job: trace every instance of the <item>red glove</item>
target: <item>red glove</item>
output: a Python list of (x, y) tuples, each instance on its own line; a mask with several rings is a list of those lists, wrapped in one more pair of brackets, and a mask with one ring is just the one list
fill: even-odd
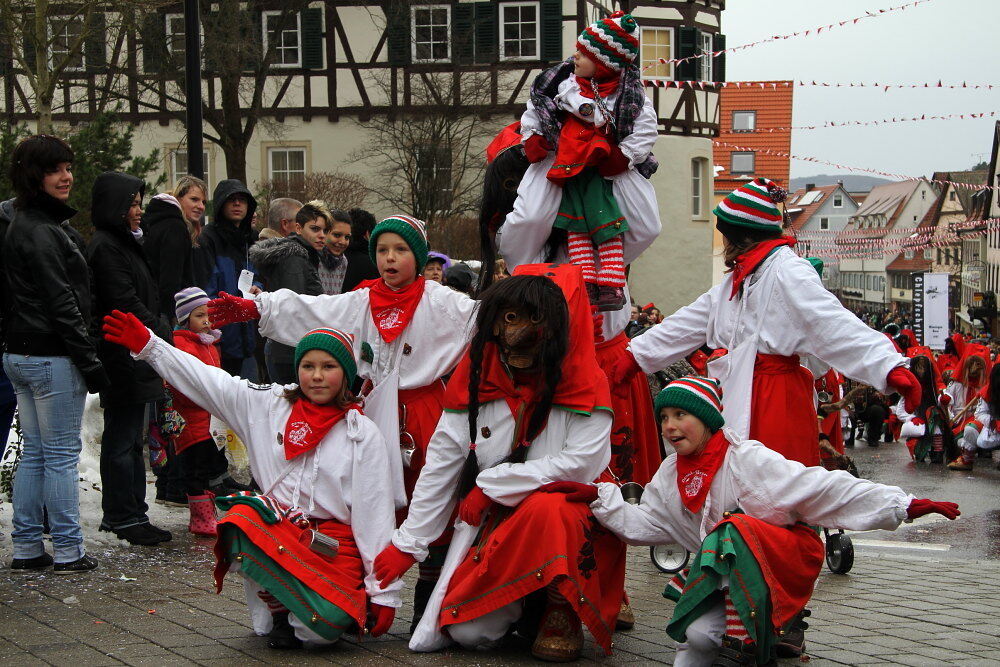
[(569, 481), (560, 481), (546, 484), (538, 489), (539, 492), (548, 493), (565, 493), (567, 502), (577, 502), (589, 504), (598, 498), (598, 491), (595, 485)]
[(208, 302), (208, 313), (213, 327), (218, 328), (234, 323), (245, 322), (260, 319), (260, 314), (254, 301), (233, 296), (221, 291), (218, 298)]
[(942, 393), (939, 398), (939, 402), (942, 407), (946, 407), (950, 404), (951, 400), (951, 396), (945, 393)]
[(610, 177), (621, 173), (625, 171), (629, 168), (629, 159), (626, 157), (618, 146), (612, 146), (612, 149), (608, 157), (598, 165), (598, 171), (601, 176)]
[(943, 515), (951, 521), (961, 515), (958, 504), (951, 502), (943, 501), (945, 502), (932, 501), (928, 499), (913, 499), (907, 509), (907, 519), (911, 520), (930, 513), (937, 513)]
[(112, 343), (124, 346), (133, 353), (138, 354), (146, 345), (152, 336), (146, 326), (132, 313), (125, 313), (115, 310), (104, 318), (103, 330), (105, 339)]
[(620, 397), (624, 397), (627, 392), (626, 385), (642, 370), (631, 353), (626, 349), (615, 361), (611, 369), (609, 376), (612, 391)]
[(593, 330), (595, 343), (599, 343), (604, 341), (603, 332), (603, 328), (604, 318), (603, 313), (598, 310), (597, 306), (592, 305), (590, 307), (593, 320)]
[(395, 614), (395, 608), (387, 607), (373, 603), (369, 603), (367, 618), (366, 628), (373, 637), (378, 637), (387, 632), (390, 628), (393, 622)]
[(911, 421), (911, 424), (916, 426), (923, 425), (926, 423), (923, 419), (918, 417), (914, 417)]
[(921, 388), (919, 383), (915, 376), (908, 369), (901, 367), (896, 367), (891, 370), (887, 376), (886, 381), (889, 387), (900, 394), (904, 401), (904, 408), (907, 412), (912, 414), (921, 401)]
[(416, 559), (410, 554), (401, 551), (394, 545), (390, 543), (383, 551), (376, 556), (373, 565), (373, 570), (380, 587), (383, 588), (401, 577), (416, 563)]
[(532, 134), (523, 144), (525, 155), (530, 163), (536, 163), (541, 161), (547, 157), (548, 153), (552, 150), (548, 143), (542, 135), (538, 134)]
[(484, 514), (493, 502), (477, 485), (461, 502), (458, 509), (458, 515), (461, 520), (471, 526), (476, 526), (480, 525)]

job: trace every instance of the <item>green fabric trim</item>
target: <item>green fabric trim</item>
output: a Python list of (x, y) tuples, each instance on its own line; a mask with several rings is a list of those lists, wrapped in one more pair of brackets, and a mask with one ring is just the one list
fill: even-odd
[[(620, 66), (628, 65), (633, 60), (628, 60), (620, 53), (608, 47), (599, 39), (595, 36), (590, 34), (586, 31), (580, 34), (580, 39), (590, 45), (616, 63)], [(632, 46), (612, 36), (614, 40), (623, 46)]]
[(614, 197), (612, 182), (602, 177), (595, 167), (587, 167), (577, 175), (565, 181), (559, 211), (553, 226), (564, 230), (589, 234), (593, 242), (598, 244), (625, 233), (630, 227)]
[(385, 232), (392, 232), (401, 236), (408, 244), (416, 259), (416, 271), (419, 276), (427, 260), (429, 249), (427, 241), (408, 223), (402, 220), (394, 218), (387, 218), (377, 224), (370, 234), (369, 241), (369, 255), (373, 263), (377, 265), (376, 253), (377, 239), (379, 235)]
[(311, 590), (258, 547), (239, 529), (231, 525), (220, 524), (221, 537), (230, 561), (238, 561), (242, 572), (276, 598), (306, 626), (327, 640), (335, 641), (346, 631), (356, 626), (356, 622), (350, 614)]
[(667, 627), (667, 634), (678, 642), (686, 641), (686, 631), (691, 623), (723, 600), (720, 587), (723, 575), (729, 575), (729, 596), (748, 633), (757, 646), (757, 663), (764, 664), (770, 660), (776, 639), (775, 629), (770, 626), (770, 606), (769, 589), (754, 555), (743, 539), (738, 529), (728, 521), (718, 526), (706, 537), (694, 558), (684, 591), (674, 609), (673, 616)]
[(770, 216), (776, 215), (780, 216), (780, 210), (774, 205), (768, 206), (765, 204), (761, 204), (758, 200), (745, 196), (737, 190), (729, 195), (727, 198), (745, 207), (750, 208)]
[(294, 356), (294, 368), (296, 372), (303, 356), (310, 350), (320, 350), (329, 353), (343, 368), (346, 382), (348, 387), (353, 386), (357, 373), (357, 368), (354, 356), (343, 344), (332, 335), (324, 333), (314, 333), (303, 337), (295, 347)]
[(743, 218), (731, 215), (717, 206), (712, 212), (720, 219), (730, 224), (754, 229), (771, 231), (780, 230), (781, 226), (780, 221), (773, 224), (761, 224), (750, 222)]
[(706, 400), (700, 398), (688, 390), (669, 386), (658, 393), (654, 401), (654, 413), (659, 421), (660, 410), (665, 407), (675, 407), (687, 411), (700, 419), (713, 432), (721, 428), (725, 424), (723, 415)]
[(280, 518), (275, 512), (272, 507), (265, 502), (261, 496), (255, 496), (232, 495), (230, 496), (220, 496), (215, 499), (215, 504), (223, 513), (227, 512), (237, 505), (246, 505), (252, 508), (266, 524), (272, 525), (279, 522)]

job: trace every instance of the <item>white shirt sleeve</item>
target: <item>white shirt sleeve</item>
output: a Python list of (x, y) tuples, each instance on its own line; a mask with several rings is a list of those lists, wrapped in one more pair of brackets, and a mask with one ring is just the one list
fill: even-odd
[(624, 155), (629, 159), (629, 167), (633, 168), (646, 160), (653, 148), (658, 138), (657, 117), (653, 104), (648, 97), (644, 97), (645, 101), (639, 115), (636, 119), (632, 133), (626, 137), (620, 142), (619, 147)]
[(565, 436), (565, 445), (558, 453), (519, 463), (502, 463), (482, 471), (477, 478), (477, 484), (488, 497), (501, 504), (511, 507), (515, 506), (544, 484), (557, 481), (591, 482), (598, 477), (610, 461), (610, 434), (612, 423), (612, 414), (604, 410), (595, 410), (590, 416), (572, 415), (566, 422), (568, 426)]
[(693, 303), (678, 310), (658, 324), (631, 340), (628, 348), (643, 371), (649, 373), (658, 371), (681, 359), (707, 342), (707, 329), (716, 287), (702, 295)]
[(538, 134), (542, 134), (539, 118), (531, 101), (527, 101), (526, 109), (522, 114), (520, 120), (520, 133), (522, 137), (522, 143), (528, 139), (531, 135)]
[[(644, 487), (640, 504), (633, 505), (625, 501), (617, 485), (609, 483), (598, 483), (599, 498), (589, 505), (599, 522), (626, 543), (632, 545), (649, 545), (668, 544), (678, 542), (677, 538), (670, 532), (672, 522), (664, 492), (664, 485), (676, 483), (674, 479), (668, 479), (664, 470), (665, 466), (661, 466), (651, 481)], [(674, 468), (670, 467), (670, 476), (675, 475)]]
[(259, 331), (262, 336), (287, 345), (295, 346), (305, 334), (314, 329), (322, 327), (334, 327), (353, 332), (358, 329), (361, 318), (369, 316), (368, 289), (361, 289), (338, 295), (323, 295), (315, 296), (301, 295), (286, 289), (273, 292), (262, 292), (254, 297), (260, 315)]

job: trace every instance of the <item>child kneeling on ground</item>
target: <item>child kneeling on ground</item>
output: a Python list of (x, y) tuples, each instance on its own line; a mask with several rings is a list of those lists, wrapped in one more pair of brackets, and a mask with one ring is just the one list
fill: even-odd
[(350, 628), (364, 628), (370, 616), (372, 636), (388, 631), (400, 602), (401, 581), (380, 588), (372, 573), (373, 558), (388, 545), (395, 523), (392, 487), (386, 442), (375, 424), (362, 414), (349, 391), (356, 373), (352, 336), (336, 329), (316, 329), (306, 334), (296, 345), (294, 362), (298, 375), (298, 386), (259, 385), (237, 378), (171, 346), (151, 333), (134, 315), (115, 311), (104, 319), (105, 339), (125, 346), (189, 399), (224, 420), (246, 444), (255, 478), (265, 491), (261, 496), (245, 492), (217, 499), (218, 506), (229, 511), (218, 523), (216, 582), (219, 591), (226, 571), (233, 570), (243, 575), (247, 601), (256, 633), (268, 636), (272, 649), (331, 644)]
[(655, 405), (663, 437), (677, 452), (665, 459), (636, 506), (625, 502), (616, 484), (551, 483), (540, 490), (568, 493), (568, 500), (588, 503), (598, 521), (630, 545), (679, 544), (695, 556), (683, 587), (672, 581), (664, 595), (678, 601), (666, 632), (679, 643), (674, 665), (746, 665), (769, 662), (778, 632), (801, 621), (823, 562), (823, 546), (815, 530), (806, 524), (854, 530), (896, 529), (900, 523), (935, 511), (953, 520), (960, 514), (957, 504), (916, 499), (899, 488), (856, 478), (844, 471), (832, 471), (791, 461), (754, 440), (740, 441), (725, 429), (719, 386), (714, 378), (687, 376), (674, 381), (657, 395)]

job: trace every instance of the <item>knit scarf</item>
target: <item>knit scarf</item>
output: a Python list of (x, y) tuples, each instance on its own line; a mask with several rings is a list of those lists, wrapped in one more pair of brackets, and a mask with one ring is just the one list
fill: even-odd
[[(619, 83), (619, 77), (603, 80), (594, 80), (597, 84), (598, 92), (603, 99), (617, 91)], [(591, 99), (595, 98), (592, 80), (577, 76), (576, 80), (582, 96)]]
[(724, 462), (729, 445), (721, 430), (711, 436), (704, 450), (698, 454), (682, 456), (677, 456), (676, 463), (678, 492), (685, 507), (693, 513), (699, 512), (703, 506), (716, 474)]
[(318, 405), (309, 400), (301, 398), (295, 402), (286, 424), (283, 443), (286, 460), (290, 460), (317, 447), (330, 430), (343, 418), (349, 408), (340, 408), (334, 404)]
[(759, 243), (749, 251), (737, 257), (732, 273), (733, 279), (733, 285), (730, 300), (736, 297), (744, 281), (770, 254), (776, 248), (783, 246), (792, 246), (796, 243), (794, 238), (787, 236), (783, 236), (776, 239), (767, 240)]
[(419, 304), (424, 292), (425, 279), (420, 275), (413, 283), (399, 290), (393, 290), (380, 278), (364, 281), (357, 288), (369, 288), (369, 300), (372, 317), (382, 339), (387, 343), (393, 342), (409, 324)]

